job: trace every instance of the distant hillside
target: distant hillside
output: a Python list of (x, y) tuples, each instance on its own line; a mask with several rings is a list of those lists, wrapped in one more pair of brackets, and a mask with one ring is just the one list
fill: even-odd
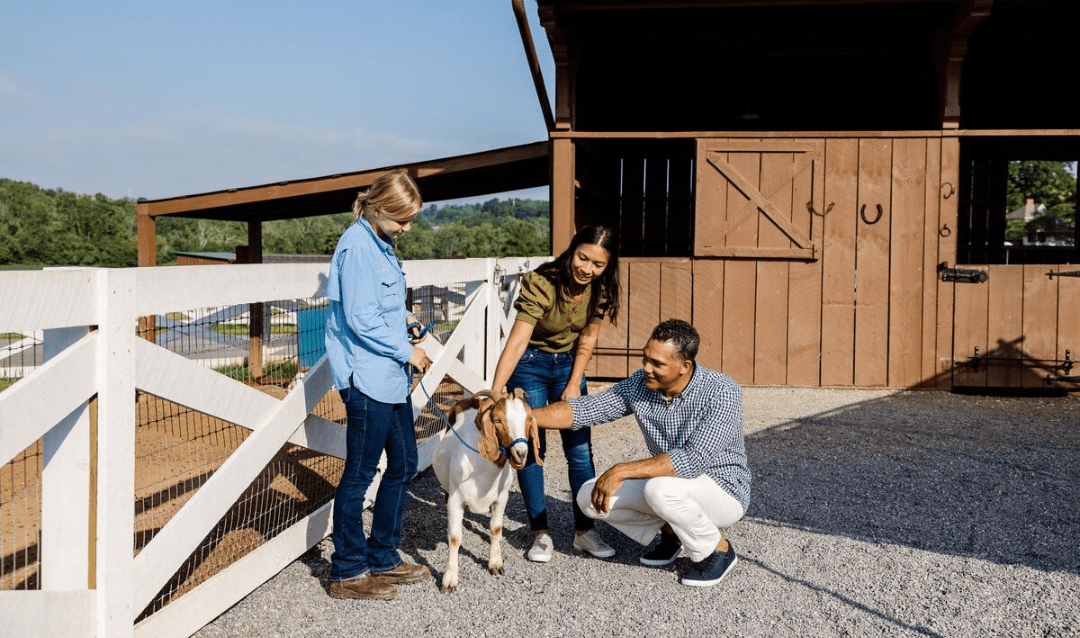
[[(136, 263), (135, 201), (128, 199), (111, 199), (101, 194), (91, 196), (41, 188), (33, 184), (0, 178), (0, 265), (134, 267)], [(402, 259), (538, 255), (549, 253), (549, 203), (526, 199), (491, 199), (481, 204), (430, 206), (424, 207), (411, 232), (399, 238), (397, 252)], [(157, 223), (157, 263), (174, 264), (176, 251), (231, 252), (248, 241), (246, 223), (163, 217)], [(354, 221), (350, 213), (268, 222), (263, 225), (263, 253), (331, 254), (340, 235)]]

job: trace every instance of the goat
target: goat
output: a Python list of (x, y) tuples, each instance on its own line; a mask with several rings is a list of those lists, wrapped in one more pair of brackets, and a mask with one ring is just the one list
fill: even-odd
[[(503, 564), (500, 546), (504, 513), (512, 480), (511, 468), (519, 471), (525, 464), (528, 451), (528, 438), (532, 438), (534, 449), (539, 449), (537, 422), (524, 398), (524, 392), (518, 389), (510, 396), (483, 390), (453, 405), (449, 419), (452, 428), (460, 413), (466, 412), (461, 426), (444, 432), (433, 456), (433, 469), (447, 495), (448, 533), (449, 553), (446, 570), (442, 579), (441, 592), (452, 593), (458, 585), (458, 555), (461, 542), (464, 510), (466, 506), (474, 513), (490, 515), (490, 553), (487, 569), (495, 576), (503, 573)], [(471, 429), (463, 424), (471, 417), (477, 427)]]

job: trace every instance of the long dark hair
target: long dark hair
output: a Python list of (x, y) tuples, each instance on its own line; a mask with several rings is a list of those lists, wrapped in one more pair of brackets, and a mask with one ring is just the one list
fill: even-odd
[(618, 259), (618, 240), (613, 229), (600, 225), (592, 225), (581, 228), (573, 237), (568, 248), (552, 261), (537, 267), (535, 271), (556, 284), (557, 291), (569, 286), (573, 279), (571, 265), (575, 252), (582, 243), (596, 245), (608, 252), (609, 258), (607, 266), (602, 274), (590, 284), (592, 291), (590, 298), (589, 317), (593, 315), (602, 292), (606, 294), (609, 303), (606, 315), (614, 325), (618, 314), (620, 289)]

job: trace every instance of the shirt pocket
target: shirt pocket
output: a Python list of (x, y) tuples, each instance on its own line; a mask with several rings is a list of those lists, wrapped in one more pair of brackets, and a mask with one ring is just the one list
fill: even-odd
[(388, 269), (379, 272), (379, 305), (381, 310), (387, 312), (398, 310), (404, 307), (405, 299), (405, 290), (404, 279), (397, 274)]

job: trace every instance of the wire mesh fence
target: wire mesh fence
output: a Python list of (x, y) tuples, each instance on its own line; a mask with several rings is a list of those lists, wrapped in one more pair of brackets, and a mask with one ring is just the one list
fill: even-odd
[[(142, 322), (139, 336), (242, 383), (280, 399), (324, 353), (323, 336), (327, 306), (325, 298), (309, 298), (213, 308), (179, 310)], [(139, 616), (145, 618), (185, 592), (191, 590), (331, 500), (342, 469), (342, 460), (287, 444), (273, 458)], [(137, 395), (135, 552), (140, 551), (241, 445), (251, 433), (246, 428), (141, 391)], [(344, 425), (344, 411), (336, 392), (327, 392), (313, 413)]]
[(39, 589), (39, 543), (41, 528), (41, 477), (42, 445), (40, 439), (15, 457), (8, 463), (0, 467), (0, 590), (14, 590)]
[[(39, 589), (39, 543), (41, 528), (41, 493), (42, 441), (40, 439), (0, 467), (0, 590)], [(0, 391), (5, 390), (43, 363), (42, 331), (25, 334), (3, 331), (0, 326)]]

